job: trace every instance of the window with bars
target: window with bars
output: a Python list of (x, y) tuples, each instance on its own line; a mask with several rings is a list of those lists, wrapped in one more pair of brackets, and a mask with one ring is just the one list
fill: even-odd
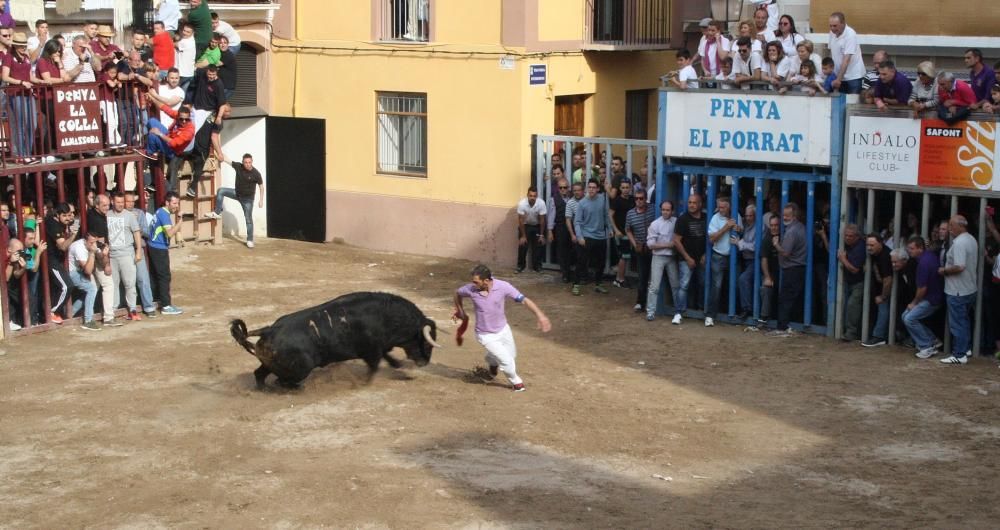
[(430, 0), (382, 0), (380, 16), (380, 32), (379, 39), (384, 40), (423, 42), (429, 41), (430, 31)]
[(422, 93), (377, 92), (377, 172), (380, 173), (427, 177), (427, 95)]

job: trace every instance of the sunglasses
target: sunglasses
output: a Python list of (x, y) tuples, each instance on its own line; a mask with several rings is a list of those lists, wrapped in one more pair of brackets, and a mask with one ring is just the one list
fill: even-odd
[(569, 189), (569, 187), (567, 186), (558, 186), (558, 189)]

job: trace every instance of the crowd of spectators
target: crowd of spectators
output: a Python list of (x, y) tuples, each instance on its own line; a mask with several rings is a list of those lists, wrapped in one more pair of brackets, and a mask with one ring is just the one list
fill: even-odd
[(917, 66), (915, 79), (908, 78), (884, 49), (872, 53), (872, 69), (866, 70), (857, 33), (848, 25), (846, 16), (838, 11), (829, 16), (828, 56), (822, 57), (816, 53), (814, 44), (797, 31), (793, 17), (777, 12), (774, 2), (758, 7), (752, 20), (738, 22), (736, 35), (725, 36), (723, 23), (707, 18), (700, 21), (702, 33), (696, 53), (683, 49), (676, 53), (677, 69), (662, 77), (672, 87), (687, 90), (703, 87), (727, 89), (763, 89), (785, 93), (789, 91), (811, 94), (836, 92), (859, 95), (862, 102), (876, 105), (878, 109), (909, 108), (916, 112), (935, 111), (942, 120), (953, 123), (967, 118), (971, 111), (981, 110), (990, 113), (1000, 113), (1000, 89), (994, 68), (985, 63), (981, 49), (971, 48), (965, 51), (964, 58), (969, 80), (965, 81), (953, 72), (938, 71), (932, 62), (926, 60)]
[[(181, 227), (177, 174), (184, 158), (193, 165), (193, 182), (187, 191), (189, 197), (197, 196), (197, 179), (218, 169), (218, 160), (230, 162), (249, 184), (249, 200), (245, 189), (219, 188), (217, 211), (225, 196), (252, 205), (255, 188), (262, 182), (249, 154), (236, 164), (222, 154), (220, 134), (231, 111), (228, 101), (236, 87), (239, 35), (201, 0), (192, 0), (185, 19), (176, 0), (164, 0), (158, 5), (152, 36), (137, 28), (132, 31), (124, 49), (115, 43), (115, 30), (92, 20), (84, 23), (78, 33), (50, 34), (48, 21), (36, 20), (31, 38), (16, 30), (13, 21), (0, 21), (0, 68), (4, 85), (2, 107), (9, 124), (10, 148), (17, 163), (26, 165), (59, 161), (52, 139), (55, 118), (50, 87), (64, 83), (98, 83), (104, 140), (102, 148), (84, 156), (102, 157), (109, 153), (139, 153), (164, 169), (170, 185), (162, 208), (154, 209), (149, 199), (155, 191), (149, 170), (134, 190), (101, 194), (91, 174), (86, 190), (65, 189), (68, 202), (57, 202), (55, 175), (46, 179), (43, 194), (38, 197), (33, 186), (24, 186), (16, 198), (11, 178), (4, 178), (5, 198), (0, 203), (0, 243), (8, 248), (4, 262), (9, 306), (7, 317), (11, 330), (43, 323), (59, 323), (79, 315), (86, 330), (121, 325), (114, 312), (124, 307), (126, 321), (182, 313), (170, 300), (169, 241)], [(87, 210), (79, 213), (75, 205), (85, 203), (79, 193), (86, 193)], [(146, 209), (138, 208), (139, 194), (144, 194)]]

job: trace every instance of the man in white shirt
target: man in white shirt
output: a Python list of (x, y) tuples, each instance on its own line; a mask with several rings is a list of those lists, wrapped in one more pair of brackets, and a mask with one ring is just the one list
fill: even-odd
[(837, 77), (832, 83), (832, 87), (842, 93), (853, 94), (860, 94), (862, 86), (862, 80), (866, 73), (861, 50), (855, 30), (846, 25), (846, 16), (840, 12), (834, 12), (829, 19), (829, 24), (831, 32), (829, 44), (830, 54), (834, 61)]
[(82, 325), (83, 329), (95, 331), (102, 329), (94, 320), (94, 310), (98, 291), (98, 287), (93, 275), (97, 255), (99, 251), (97, 247), (97, 237), (92, 234), (87, 234), (71, 244), (68, 249), (70, 265), (70, 278), (75, 288), (84, 292), (86, 296), (75, 298), (73, 302), (73, 315), (82, 307), (84, 311), (84, 321)]
[(698, 77), (695, 69), (691, 66), (692, 58), (689, 50), (685, 49), (677, 50), (676, 58), (678, 69), (677, 74), (669, 80), (671, 85), (682, 90), (693, 89), (699, 88)]
[(196, 50), (196, 43), (194, 37), (194, 28), (189, 24), (185, 23), (180, 30), (181, 38), (177, 41), (176, 46), (175, 66), (179, 72), (181, 88), (185, 90), (194, 78), (195, 72)]
[(660, 208), (661, 217), (657, 218), (650, 226), (647, 231), (646, 244), (652, 253), (651, 272), (646, 304), (647, 320), (652, 321), (655, 317), (664, 270), (666, 270), (673, 301), (677, 298), (677, 289), (679, 285), (678, 266), (674, 251), (673, 234), (676, 221), (672, 201), (666, 200), (661, 203)]
[(241, 44), (241, 39), (239, 35), (231, 25), (226, 22), (219, 19), (219, 15), (215, 11), (211, 12), (212, 26), (213, 33), (217, 33), (222, 36), (227, 38), (229, 43), (229, 50), (234, 54), (238, 54)]
[(978, 289), (976, 273), (979, 262), (977, 241), (968, 232), (968, 221), (963, 215), (955, 215), (949, 221), (949, 231), (952, 236), (952, 242), (946, 253), (944, 262), (938, 270), (939, 274), (944, 277), (944, 287), (948, 316), (948, 328), (954, 339), (951, 346), (952, 355), (939, 361), (944, 364), (954, 364), (963, 365), (967, 363), (972, 354), (972, 314)]
[(759, 54), (752, 53), (752, 43), (750, 37), (742, 37), (736, 41), (736, 53), (731, 56), (733, 60), (733, 70), (732, 68), (733, 79), (741, 88), (747, 90), (751, 88), (750, 83), (752, 81), (760, 79), (761, 64), (762, 59)]
[(96, 81), (95, 71), (100, 68), (100, 61), (95, 54), (92, 53), (89, 43), (84, 35), (79, 35), (73, 38), (71, 47), (63, 51), (62, 57), (63, 69), (67, 72), (75, 71), (78, 66), (83, 65), (79, 72), (71, 81), (77, 83), (92, 82)]
[[(180, 75), (177, 68), (170, 68), (167, 73), (166, 78), (164, 83), (160, 84), (156, 92), (151, 91), (146, 94), (159, 107), (164, 105), (170, 107), (175, 111), (179, 109), (184, 100), (185, 94), (184, 90), (179, 86), (180, 80)], [(172, 117), (162, 111), (160, 113), (160, 122), (169, 130), (174, 121)]]
[(48, 28), (48, 22), (43, 19), (38, 19), (35, 24), (36, 31), (34, 35), (28, 38), (27, 43), (27, 52), (32, 62), (37, 60), (45, 43), (50, 39)]
[(702, 64), (705, 77), (714, 77), (720, 73), (722, 60), (729, 55), (731, 46), (730, 41), (722, 35), (722, 23), (711, 19), (705, 18), (700, 23), (704, 29), (704, 33), (700, 40), (696, 58), (700, 58)]
[(547, 209), (544, 202), (539, 200), (536, 186), (532, 186), (528, 188), (526, 198), (521, 199), (517, 206), (518, 222), (518, 255), (517, 268), (515, 272), (519, 273), (524, 271), (526, 264), (527, 253), (530, 246), (532, 256), (532, 267), (535, 272), (540, 272), (544, 249), (545, 239), (541, 231), (545, 223)]

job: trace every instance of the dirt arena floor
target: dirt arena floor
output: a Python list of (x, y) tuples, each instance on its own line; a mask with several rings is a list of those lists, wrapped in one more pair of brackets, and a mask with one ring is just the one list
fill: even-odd
[[(551, 316), (554, 331), (541, 335), (526, 307), (508, 305), (527, 393), (472, 379), (469, 370), (484, 361), (473, 336), (460, 349), (449, 334), (427, 367), (382, 368), (371, 384), (365, 384), (366, 367), (359, 360), (315, 371), (300, 391), (255, 391), (251, 372), (258, 364), (229, 337), (227, 321), (240, 316), (252, 327), (267, 324), (282, 314), (355, 290), (381, 290), (405, 295), (448, 330), (451, 293), (465, 279), (473, 263), (369, 251), (346, 246), (263, 240), (253, 252), (229, 240), (219, 247), (191, 247), (173, 251), (175, 300), (186, 312), (96, 333), (73, 327), (0, 343), (0, 528), (835, 528), (996, 528), (1000, 517), (1000, 374), (995, 361), (980, 358), (961, 368), (915, 359), (911, 352), (889, 347), (872, 350), (815, 337), (772, 339), (723, 324), (708, 330), (695, 320), (674, 327), (664, 318), (651, 323), (630, 311), (636, 291), (616, 289), (609, 295), (572, 296), (553, 274), (522, 274), (512, 280)], [(511, 278), (511, 268), (497, 267), (497, 277)]]

